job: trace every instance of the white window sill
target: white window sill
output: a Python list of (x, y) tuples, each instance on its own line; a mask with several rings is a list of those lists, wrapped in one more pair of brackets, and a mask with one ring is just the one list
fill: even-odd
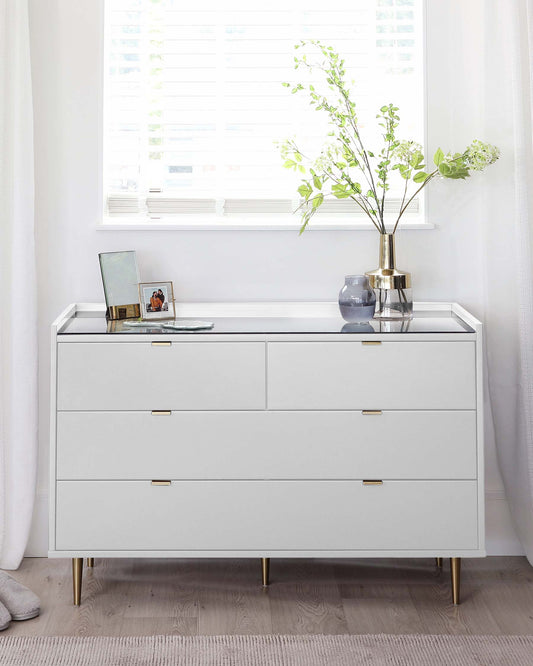
[[(97, 225), (97, 230), (108, 231), (115, 231), (119, 230), (128, 231), (136, 230), (165, 231), (171, 230), (194, 231), (234, 231), (238, 230), (251, 231), (299, 231), (301, 223), (297, 220), (283, 216), (271, 217), (247, 216), (227, 218), (217, 217), (201, 217), (189, 215), (182, 215), (179, 220), (175, 218), (153, 218), (149, 219), (138, 217), (104, 217), (102, 222)], [(350, 218), (315, 220), (309, 224), (307, 231), (357, 231), (376, 230), (372, 223), (362, 219), (354, 221)], [(417, 215), (400, 223), (399, 229), (431, 230), (435, 228), (434, 224), (426, 222), (423, 216)]]

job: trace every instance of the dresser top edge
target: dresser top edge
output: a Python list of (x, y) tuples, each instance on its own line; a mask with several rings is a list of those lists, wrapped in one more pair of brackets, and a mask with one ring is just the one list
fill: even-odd
[[(440, 314), (459, 320), (466, 325), (466, 330), (462, 331), (437, 330), (433, 331), (416, 331), (416, 323), (410, 331), (398, 330), (393, 327), (389, 330), (360, 330), (357, 326), (352, 330), (342, 330), (343, 336), (339, 336), (340, 330), (324, 329), (317, 330), (311, 329), (293, 330), (299, 319), (328, 322), (343, 323), (339, 316), (338, 306), (336, 302), (295, 302), (266, 301), (262, 302), (215, 302), (181, 303), (177, 304), (177, 318), (198, 318), (205, 319), (230, 318), (236, 321), (247, 319), (255, 322), (256, 329), (223, 330), (186, 332), (169, 330), (161, 331), (165, 336), (202, 337), (219, 338), (223, 336), (292, 336), (296, 334), (318, 336), (354, 337), (369, 334), (375, 339), (382, 334), (388, 339), (405, 336), (412, 340), (420, 336), (451, 335), (454, 339), (465, 338), (475, 338), (481, 331), (481, 322), (460, 305), (452, 302), (418, 302), (414, 304), (415, 317), (426, 312), (440, 319)], [(86, 336), (82, 330), (75, 335), (65, 331), (74, 318), (88, 318), (104, 319), (106, 309), (104, 303), (72, 303), (59, 315), (52, 325), (53, 336), (60, 336), (64, 340), (68, 337)], [(114, 331), (112, 337), (105, 331), (98, 333), (91, 331), (85, 333), (93, 338), (120, 338), (143, 335), (145, 339), (151, 337), (150, 332), (131, 329), (122, 331)], [(291, 320), (293, 327), (289, 330), (270, 330), (267, 325), (263, 331), (257, 324), (268, 319)]]

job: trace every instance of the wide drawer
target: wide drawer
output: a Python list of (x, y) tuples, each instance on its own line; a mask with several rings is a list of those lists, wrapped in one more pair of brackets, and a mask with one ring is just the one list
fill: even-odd
[(155, 346), (148, 342), (132, 343), (58, 343), (58, 410), (130, 410), (261, 409), (265, 407), (265, 343), (187, 342), (173, 343), (169, 346)]
[(475, 481), (389, 481), (380, 486), (368, 486), (358, 481), (178, 481), (169, 486), (154, 486), (148, 481), (62, 481), (57, 483), (56, 550), (120, 551), (143, 550), (374, 550), (389, 549), (400, 550), (477, 549), (477, 485)]
[(474, 409), (476, 397), (475, 364), (475, 343), (467, 341), (447, 342), (385, 341), (380, 344), (366, 344), (359, 342), (278, 342), (268, 343), (268, 409)]
[(166, 477), (184, 479), (330, 479), (363, 478), (412, 479), (476, 479), (476, 413), (472, 411), (393, 411), (377, 414), (343, 411), (324, 411), (320, 412), (212, 411), (208, 412), (173, 412), (166, 414), (152, 414), (148, 412), (59, 412), (57, 420), (57, 474), (60, 479), (139, 479)]

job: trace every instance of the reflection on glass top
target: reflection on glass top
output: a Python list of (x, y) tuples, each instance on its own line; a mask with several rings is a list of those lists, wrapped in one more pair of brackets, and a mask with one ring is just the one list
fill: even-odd
[[(241, 334), (332, 334), (361, 333), (366, 334), (407, 333), (474, 333), (473, 329), (453, 313), (440, 311), (415, 312), (412, 319), (401, 321), (385, 321), (373, 320), (366, 324), (347, 324), (340, 316), (334, 317), (217, 317), (211, 318), (202, 316), (201, 319), (213, 322), (214, 326), (211, 330), (184, 331), (165, 329), (146, 322), (146, 326), (132, 328), (124, 325), (124, 321), (107, 321), (103, 314), (91, 313), (80, 313), (68, 321), (59, 334), (120, 334), (137, 335), (141, 334), (184, 335)], [(192, 318), (182, 318), (181, 321), (191, 320)]]

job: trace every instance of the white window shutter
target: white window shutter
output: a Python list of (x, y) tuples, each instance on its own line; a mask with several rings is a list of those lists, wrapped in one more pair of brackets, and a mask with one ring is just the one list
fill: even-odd
[[(306, 73), (293, 70), (294, 44), (303, 39), (317, 39), (337, 49), (346, 61), (348, 80), (354, 79), (353, 94), (369, 147), (379, 139), (374, 116), (381, 105), (394, 101), (402, 113), (401, 137), (422, 141), (424, 137), (422, 0), (332, 0), (326, 4), (317, 0), (270, 0), (268, 6), (241, 0), (195, 0), (194, 4), (174, 0), (106, 0), (104, 126), (104, 190), (109, 216), (138, 216), (158, 219), (192, 215), (204, 216), (285, 215), (297, 207), (299, 176), (283, 168), (276, 142), (293, 136), (316, 157), (329, 129), (322, 114), (314, 112), (302, 94), (294, 95), (280, 84), (300, 80)], [(359, 216), (360, 212), (350, 200), (331, 200), (324, 204), (319, 214)], [(391, 211), (401, 192), (391, 191)], [(416, 212), (418, 203), (415, 199), (408, 212)]]

